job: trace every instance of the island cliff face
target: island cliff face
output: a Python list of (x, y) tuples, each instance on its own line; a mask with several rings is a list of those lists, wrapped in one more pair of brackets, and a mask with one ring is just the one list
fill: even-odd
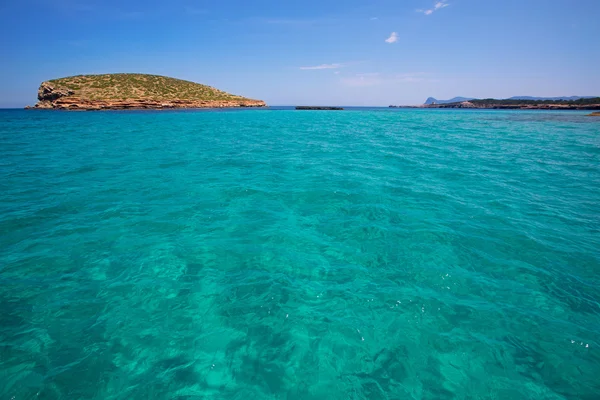
[(43, 109), (85, 110), (144, 109), (201, 108), (252, 107), (266, 107), (265, 101), (256, 100), (230, 94), (208, 86), (182, 80), (160, 76), (139, 74), (106, 74), (104, 75), (84, 75), (64, 78), (43, 82), (38, 91), (38, 103), (32, 108)]

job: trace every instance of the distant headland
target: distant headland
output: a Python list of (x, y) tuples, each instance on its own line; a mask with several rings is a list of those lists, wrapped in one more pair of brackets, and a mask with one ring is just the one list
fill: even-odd
[[(507, 99), (502, 100), (524, 100), (545, 101), (549, 100), (556, 101), (570, 101), (582, 99), (594, 98), (598, 96), (570, 96), (548, 97), (522, 96), (514, 96)], [(446, 100), (441, 100), (431, 97), (427, 98), (424, 104), (425, 105), (441, 104), (458, 103), (466, 101), (477, 100), (476, 98), (472, 97), (459, 97), (461, 96)]]
[(82, 75), (50, 80), (42, 83), (38, 91), (38, 103), (33, 107), (25, 108), (75, 110), (153, 109), (194, 108), (260, 107), (266, 107), (265, 102), (231, 94), (212, 87), (188, 81), (163, 76), (131, 73), (120, 73), (116, 74), (90, 75)]
[(464, 108), (487, 109), (526, 109), (565, 110), (600, 110), (600, 97), (584, 96), (555, 97), (551, 98), (524, 96), (517, 96), (506, 99), (495, 99), (491, 98), (483, 99), (478, 99), (462, 97), (457, 97), (447, 100), (439, 100), (429, 97), (424, 104), (417, 107), (428, 108)]

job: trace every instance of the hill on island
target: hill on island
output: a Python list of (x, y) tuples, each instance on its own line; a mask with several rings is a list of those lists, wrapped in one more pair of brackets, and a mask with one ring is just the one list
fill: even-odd
[(451, 99), (445, 100), (439, 100), (432, 97), (428, 97), (424, 104), (426, 105), (437, 104), (443, 104), (460, 102), (472, 100), (474, 98), (460, 97), (455, 97)]
[(262, 100), (255, 100), (228, 93), (210, 86), (178, 79), (163, 76), (131, 73), (117, 73), (119, 74), (82, 75), (49, 80), (41, 84), (38, 93), (38, 102), (34, 108), (79, 109), (91, 110), (108, 109), (150, 108), (156, 109), (169, 108), (247, 107), (255, 107), (266, 106)]

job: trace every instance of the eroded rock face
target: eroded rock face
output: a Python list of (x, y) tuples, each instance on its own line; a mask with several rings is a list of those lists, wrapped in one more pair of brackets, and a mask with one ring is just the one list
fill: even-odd
[(74, 94), (74, 91), (66, 88), (57, 87), (49, 82), (43, 82), (40, 86), (38, 93), (38, 101), (54, 101), (62, 97), (70, 96)]
[(35, 108), (49, 108), (65, 110), (109, 110), (132, 109), (163, 109), (186, 108), (220, 108), (243, 107), (263, 107), (267, 105), (262, 101), (249, 100), (215, 101), (174, 100), (168, 101), (162, 101), (141, 99), (119, 100), (110, 101), (106, 100), (94, 100), (82, 99), (75, 96), (64, 96), (52, 102), (46, 101), (39, 101)]

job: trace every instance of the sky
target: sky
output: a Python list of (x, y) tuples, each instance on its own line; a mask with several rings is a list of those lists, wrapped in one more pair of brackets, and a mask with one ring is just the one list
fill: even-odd
[(45, 80), (80, 74), (131, 72), (164, 75), (210, 85), (229, 92), (266, 101), (270, 105), (340, 105), (377, 106), (422, 104), (429, 96), (444, 100), (455, 96), (504, 98), (519, 95), (543, 96), (600, 95), (600, 0), (349, 0), (339, 1), (317, 0), (231, 0), (227, 1), (155, 0), (2, 0), (0, 6), (0, 109), (35, 104), (38, 85)]

